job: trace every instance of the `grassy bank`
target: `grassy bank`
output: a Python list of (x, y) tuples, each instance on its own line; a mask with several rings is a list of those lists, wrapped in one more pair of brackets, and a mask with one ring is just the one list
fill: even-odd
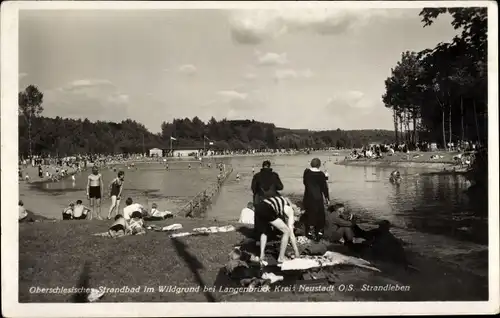
[[(384, 300), (390, 301), (419, 300), (484, 300), (488, 297), (487, 278), (474, 275), (446, 263), (421, 256), (412, 255), (414, 265), (418, 268), (419, 272), (410, 272), (390, 264), (374, 262), (383, 272), (379, 273), (348, 266), (335, 268), (337, 279), (336, 286), (352, 284), (354, 288), (349, 292), (300, 293), (284, 292), (230, 294), (219, 290), (217, 278), (220, 270), (228, 260), (228, 254), (233, 246), (245, 239), (244, 231), (212, 234), (205, 236), (170, 239), (167, 232), (149, 232), (143, 236), (133, 236), (115, 239), (92, 236), (91, 234), (106, 231), (110, 223), (101, 221), (63, 221), (54, 223), (19, 224), (19, 302), (72, 302), (72, 295), (29, 293), (30, 287), (77, 287), (85, 264), (89, 267), (88, 286), (96, 288), (100, 286), (111, 288), (146, 286), (155, 288), (151, 292), (129, 293), (107, 293), (102, 302), (166, 302), (245, 301), (315, 301)], [(194, 227), (228, 224), (210, 220), (177, 218), (173, 220), (157, 222), (158, 225), (177, 223), (183, 224), (183, 231), (189, 231)], [(215, 292), (181, 293), (159, 292), (158, 286), (188, 287), (205, 286), (217, 288)], [(388, 284), (409, 285), (410, 292), (373, 292), (361, 290), (364, 284), (380, 286)], [(344, 246), (338, 246), (341, 253)]]

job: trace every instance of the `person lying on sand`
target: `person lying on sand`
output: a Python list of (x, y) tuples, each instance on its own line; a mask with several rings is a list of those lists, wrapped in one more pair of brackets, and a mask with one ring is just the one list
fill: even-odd
[(62, 219), (65, 220), (69, 220), (73, 219), (73, 212), (75, 203), (71, 202), (68, 207), (65, 208), (62, 213)]
[(265, 249), (267, 241), (267, 236), (272, 228), (278, 229), (282, 235), (279, 255), (277, 261), (281, 264), (285, 259), (285, 254), (288, 243), (290, 242), (294, 251), (296, 257), (301, 253), (299, 253), (296, 240), (294, 233), (294, 210), (290, 201), (282, 196), (274, 196), (272, 197), (266, 198), (255, 206), (255, 229), (257, 233), (260, 233), (260, 260), (262, 264), (265, 256)]
[(108, 231), (109, 235), (114, 238), (124, 236), (131, 233), (130, 226), (129, 228), (128, 224), (124, 218), (123, 215), (119, 214), (115, 216), (114, 220), (115, 220), (113, 224), (110, 227)]
[(173, 216), (173, 213), (169, 211), (160, 211), (159, 212), (157, 203), (153, 203), (152, 206), (150, 213), (149, 212), (149, 217), (152, 218), (165, 219)]

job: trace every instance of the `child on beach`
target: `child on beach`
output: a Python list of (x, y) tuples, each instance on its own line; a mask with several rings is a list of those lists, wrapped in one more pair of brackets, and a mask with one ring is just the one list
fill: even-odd
[(150, 218), (159, 219), (165, 219), (171, 217), (173, 217), (173, 213), (169, 211), (159, 211), (158, 209), (158, 205), (155, 203), (153, 203), (152, 206), (150, 213)]
[(127, 222), (125, 220), (123, 216), (124, 215), (119, 214), (117, 215), (116, 215), (114, 219), (115, 221), (110, 227), (108, 231), (109, 234), (112, 238), (124, 236), (129, 233), (130, 233), (130, 229)]
[(81, 200), (77, 200), (76, 203), (73, 208), (73, 219), (78, 220), (82, 220), (87, 218), (87, 214), (91, 211), (88, 207), (85, 206)]
[(65, 220), (69, 220), (73, 219), (73, 214), (74, 204), (75, 203), (71, 202), (68, 207), (65, 208), (62, 213), (62, 219)]

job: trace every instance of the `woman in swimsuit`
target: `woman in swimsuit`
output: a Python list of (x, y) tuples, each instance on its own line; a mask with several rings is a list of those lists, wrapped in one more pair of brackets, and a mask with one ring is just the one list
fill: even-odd
[(121, 193), (123, 188), (124, 176), (124, 172), (119, 170), (118, 174), (117, 178), (116, 178), (111, 182), (110, 187), (110, 192), (111, 204), (107, 219), (111, 219), (111, 215), (114, 209), (116, 208), (116, 214), (118, 213), (120, 201), (121, 199)]

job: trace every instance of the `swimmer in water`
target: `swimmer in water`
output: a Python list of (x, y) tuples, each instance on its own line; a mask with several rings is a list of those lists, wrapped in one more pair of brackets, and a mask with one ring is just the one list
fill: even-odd
[(401, 180), (401, 176), (399, 171), (398, 170), (394, 170), (391, 174), (389, 179), (391, 183), (399, 183)]
[(166, 170), (169, 170), (169, 164), (167, 162), (166, 166)]
[(240, 175), (241, 174), (237, 173), (236, 178), (237, 181), (240, 181)]
[(74, 175), (71, 176), (72, 181), (75, 181), (76, 179)]
[(255, 169), (256, 168), (252, 167), (252, 174), (255, 174)]
[(92, 210), (89, 219), (91, 220), (93, 216), (95, 211), (93, 206), (96, 205), (98, 209), (97, 219), (102, 220), (101, 213), (101, 199), (103, 195), (102, 190), (103, 192), (103, 183), (102, 176), (99, 172), (97, 167), (95, 165), (92, 169), (92, 174), (88, 175), (87, 192), (87, 197), (89, 200), (89, 204)]
[(191, 170), (191, 164), (189, 164), (188, 167), (189, 170)]

